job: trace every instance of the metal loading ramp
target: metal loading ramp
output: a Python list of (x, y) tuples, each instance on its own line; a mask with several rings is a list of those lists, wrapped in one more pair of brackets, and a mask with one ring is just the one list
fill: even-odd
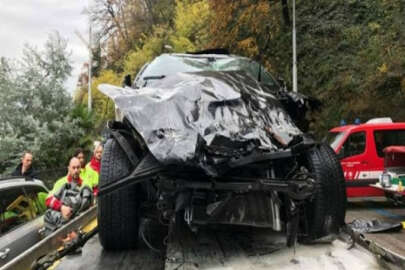
[(349, 250), (348, 244), (340, 240), (310, 245), (301, 245), (297, 244), (295, 248), (287, 248), (285, 242), (285, 236), (267, 229), (223, 227), (215, 230), (207, 229), (195, 234), (183, 229), (175, 233), (168, 243), (166, 256), (165, 269), (170, 270), (221, 269), (231, 270), (254, 269), (357, 269), (380, 269), (378, 262), (372, 254), (361, 247), (355, 247)]
[[(89, 240), (84, 247), (81, 254), (65, 256), (54, 268), (58, 270), (71, 269), (147, 269), (186, 270), (207, 269), (230, 270), (257, 269), (382, 269), (374, 255), (365, 249), (357, 245), (348, 251), (348, 244), (339, 240), (335, 240), (331, 243), (319, 243), (312, 245), (298, 245), (294, 248), (286, 248), (285, 243), (285, 238), (282, 234), (273, 232), (267, 229), (263, 229), (243, 227), (225, 227), (221, 226), (214, 228), (206, 228), (195, 234), (184, 228), (173, 232), (167, 243), (165, 256), (158, 255), (149, 250), (145, 245), (140, 245), (137, 250), (116, 252), (105, 252), (99, 243), (97, 236)], [(179, 228), (169, 228), (174, 230)]]

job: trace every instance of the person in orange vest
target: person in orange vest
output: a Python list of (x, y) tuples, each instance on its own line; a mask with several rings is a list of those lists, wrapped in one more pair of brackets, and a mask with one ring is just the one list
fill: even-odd
[(93, 179), (92, 186), (95, 195), (97, 195), (98, 191), (99, 173), (100, 173), (101, 163), (101, 159), (103, 151), (103, 147), (101, 143), (97, 141), (94, 144), (94, 148), (93, 155), (90, 161), (86, 166), (86, 170), (94, 171), (97, 175), (97, 177)]

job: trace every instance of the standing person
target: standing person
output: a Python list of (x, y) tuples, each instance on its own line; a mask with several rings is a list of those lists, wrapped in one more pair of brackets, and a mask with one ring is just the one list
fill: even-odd
[(78, 148), (74, 153), (74, 157), (76, 157), (80, 162), (81, 167), (80, 172), (80, 178), (86, 183), (93, 189), (93, 193), (96, 197), (98, 190), (98, 189), (97, 185), (93, 185), (98, 183), (98, 173), (90, 167), (86, 166), (86, 162), (84, 150), (82, 148)]
[(33, 169), (32, 164), (33, 156), (31, 152), (27, 151), (26, 150), (22, 156), (21, 161), (21, 162), (12, 173), (11, 175), (13, 176), (17, 176), (33, 178), (38, 178), (36, 171)]
[(97, 173), (97, 177), (92, 186), (96, 196), (98, 192), (98, 186), (100, 169), (101, 165), (101, 160), (103, 149), (103, 147), (101, 143), (97, 141), (94, 143), (94, 147), (93, 156), (90, 161), (86, 166), (86, 169), (92, 170), (96, 172)]
[(54, 231), (62, 225), (71, 219), (73, 215), (90, 206), (92, 194), (91, 188), (80, 178), (80, 171), (81, 165), (79, 159), (73, 156), (69, 163), (67, 175), (56, 181), (53, 188), (49, 194), (45, 202), (48, 209), (45, 214), (44, 220), (45, 222), (45, 228), (50, 231)]

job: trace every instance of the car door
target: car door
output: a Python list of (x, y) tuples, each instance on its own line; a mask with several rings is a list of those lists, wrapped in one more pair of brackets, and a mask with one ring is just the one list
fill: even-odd
[(358, 131), (360, 132), (355, 132), (349, 135), (345, 141), (338, 154), (341, 160), (341, 164), (344, 172), (345, 179), (348, 181), (357, 180), (361, 172), (367, 168), (368, 164), (366, 152), (366, 131)]
[(46, 194), (46, 190), (40, 186), (20, 186), (6, 189), (0, 191), (0, 209), (1, 213), (0, 222), (0, 226), (1, 230), (0, 235), (0, 267), (32, 246), (36, 243), (41, 240), (42, 237), (39, 231), (43, 226), (43, 215), (45, 208), (41, 205), (43, 198), (43, 194)]

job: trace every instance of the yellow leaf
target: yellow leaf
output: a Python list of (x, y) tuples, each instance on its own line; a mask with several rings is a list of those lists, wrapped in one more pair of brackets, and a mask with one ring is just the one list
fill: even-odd
[(380, 73), (386, 73), (388, 70), (388, 68), (386, 64), (384, 62), (380, 67), (376, 68), (378, 69)]

